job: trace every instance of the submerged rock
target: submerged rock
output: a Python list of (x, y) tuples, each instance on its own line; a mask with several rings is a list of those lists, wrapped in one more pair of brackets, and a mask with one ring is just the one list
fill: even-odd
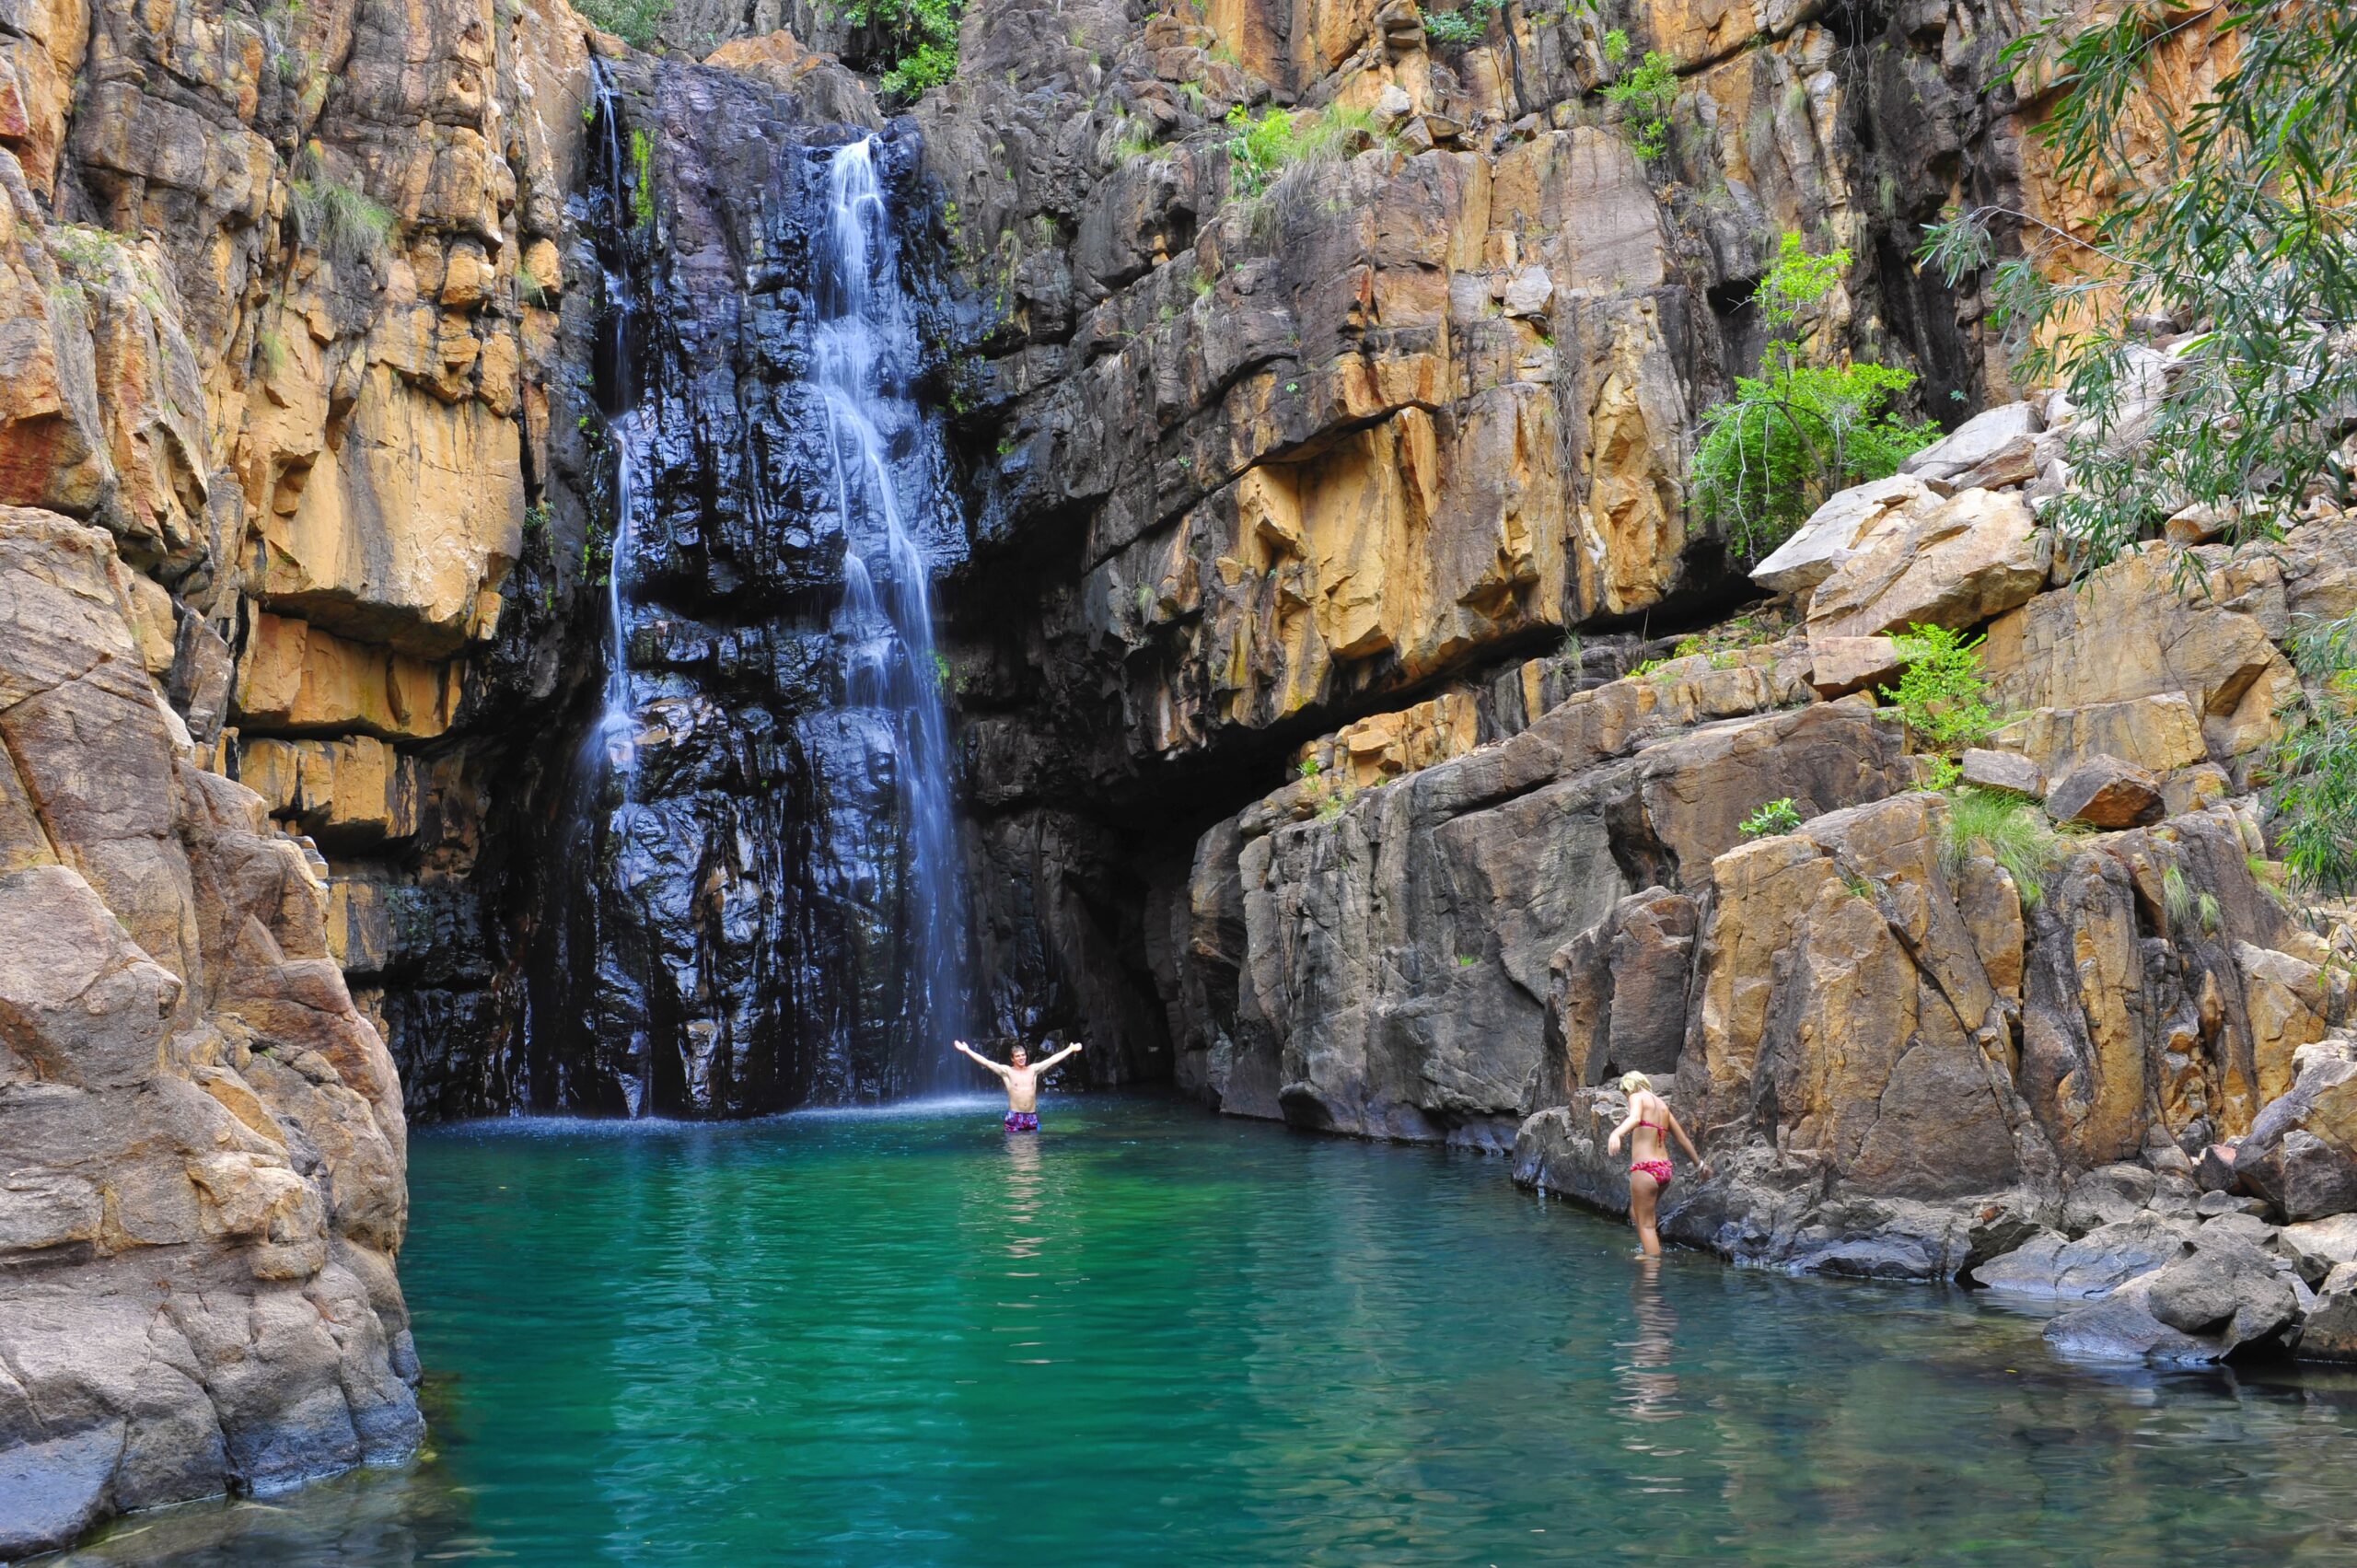
[(2231, 1348), (2221, 1341), (2189, 1334), (2160, 1321), (2140, 1301), (2124, 1295), (2061, 1316), (2047, 1325), (2042, 1336), (2057, 1353), (2070, 1358), (2097, 1362), (2139, 1363), (2161, 1366), (2202, 1365), (2224, 1360)]

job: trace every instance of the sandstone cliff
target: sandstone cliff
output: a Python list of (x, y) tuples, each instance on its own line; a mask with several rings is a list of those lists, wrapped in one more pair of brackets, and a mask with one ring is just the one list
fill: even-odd
[(72, 2), (21, 8), (0, 23), (0, 270), (8, 289), (0, 411), (0, 1245), (9, 1266), (0, 1294), (0, 1555), (64, 1540), (103, 1511), (289, 1481), (415, 1446), (417, 1363), (393, 1266), (406, 1224), (403, 1086), (381, 1032), (404, 1040), (412, 1092), (433, 1104), (437, 1074), (414, 1070), (429, 1027), (484, 1007), (488, 966), (469, 895), (502, 709), (556, 688), (558, 562), (584, 519), (555, 470), (571, 444), (550, 412), (562, 342), (563, 211), (578, 156), (586, 41), (570, 14), (477, 5), (164, 7)]
[[(915, 107), (946, 194), (945, 236), (981, 307), (952, 358), (947, 392), (974, 463), (973, 561), (953, 586), (981, 889), (1005, 892), (984, 951), (1021, 1002), (994, 1021), (1082, 1017), (1120, 1050), (1090, 1057), (1092, 1072), (1165, 1069), (1151, 1016), (1109, 1005), (1102, 977), (1144, 986), (1140, 890), (1186, 864), (1191, 840), (1308, 736), (1512, 668), (1571, 631), (1690, 628), (1749, 591), (1718, 538), (1687, 516), (1682, 490), (1696, 416), (1751, 366), (1765, 331), (1748, 297), (1784, 232), (1855, 256), (1826, 314), (1829, 341), (1917, 371), (1922, 409), (1945, 423), (2013, 394), (1977, 296), (1951, 294), (1910, 261), (1920, 224), (1961, 194), (2071, 217), (2024, 136), (2037, 109), (2017, 103), (1996, 60), (2019, 19), (1973, 4), (1920, 6), (1871, 19), (1811, 5), (1724, 11), (1644, 4), (1602, 13), (1504, 6), (1470, 46), (1444, 45), (1408, 3), (1156, 9), (987, 0), (967, 10), (958, 78)], [(1225, 115), (1279, 104), (1358, 128), (1260, 192), (1236, 161)], [(1676, 64), (1667, 145), (1646, 158), (1603, 93), (1614, 30)]]
[(0, 1553), (63, 1543), (105, 1511), (290, 1481), (358, 1461), (406, 1455), (423, 1429), (410, 1385), (419, 1370), (393, 1266), (406, 1221), (405, 1126), (394, 1066), (327, 952), (324, 869), (268, 824), (261, 798), (201, 766), (199, 749), (143, 664), (134, 581), (107, 532), (45, 511), (0, 513), (0, 1254), (8, 1267), (0, 1289)]

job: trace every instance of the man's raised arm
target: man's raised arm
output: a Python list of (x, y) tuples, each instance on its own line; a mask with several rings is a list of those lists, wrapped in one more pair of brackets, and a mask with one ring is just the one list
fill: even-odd
[(1074, 1042), (1050, 1056), (1038, 1064), (1037, 1071), (1043, 1073), (1066, 1058), (1084, 1050), (1083, 1042)]
[(1008, 1069), (975, 1051), (961, 1040), (953, 1040), (953, 1046), (955, 1050), (995, 1074), (1003, 1080), (1006, 1077)]

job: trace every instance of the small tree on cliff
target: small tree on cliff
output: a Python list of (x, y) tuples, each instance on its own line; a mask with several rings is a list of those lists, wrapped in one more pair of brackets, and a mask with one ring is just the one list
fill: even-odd
[(1724, 530), (1735, 552), (1748, 560), (1769, 553), (1833, 491), (1893, 473), (1900, 460), (1936, 436), (1935, 426), (1906, 421), (1890, 410), (1916, 379), (1910, 371), (1869, 363), (1834, 362), (1811, 347), (1812, 318), (1851, 261), (1846, 249), (1812, 256), (1797, 234), (1783, 234), (1777, 258), (1752, 297), (1771, 337), (1763, 353), (1760, 377), (1737, 378), (1736, 397), (1707, 411), (1692, 470), (1692, 504), (1704, 520)]
[[(2059, 19), (2019, 39), (2005, 53), (2023, 98), (2060, 87), (2038, 129), (2066, 187), (2100, 214), (2076, 232), (2017, 209), (1984, 204), (1929, 227), (1922, 255), (1954, 284), (1986, 269), (1992, 315), (2009, 334), (2023, 383), (2059, 386), (2078, 412), (2070, 455), (2075, 482), (2047, 515), (2098, 564), (2189, 504), (2215, 508), (2236, 539), (2279, 533), (2310, 485), (2321, 481), (2348, 497), (2349, 472), (2340, 448), (2357, 413), (2357, 7), (2304, 0), (2256, 0), (2243, 7), (2184, 8), (2134, 0), (2109, 20), (2073, 32)], [(2170, 90), (2204, 50), (2233, 66), (2200, 101), (2176, 114)], [(2139, 345), (2138, 319), (2167, 314), (2197, 330), (2162, 362)]]

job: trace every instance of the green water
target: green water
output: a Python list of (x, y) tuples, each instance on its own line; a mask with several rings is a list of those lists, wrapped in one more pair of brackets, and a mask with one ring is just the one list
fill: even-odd
[(1515, 1191), (1496, 1159), (1309, 1137), (1155, 1100), (1051, 1101), (1041, 1137), (1007, 1139), (985, 1105), (711, 1128), (525, 1123), (424, 1132), (412, 1143), (413, 1237), (402, 1261), (437, 1424), (426, 1458), (261, 1503), (199, 1506), (131, 1521), (80, 1562), (248, 1565), (447, 1562), (847, 1565), (1747, 1563), (2294, 1563), (2357, 1561), (2357, 1383), (2106, 1374), (2056, 1364), (2027, 1320), (1952, 1293), (1782, 1277), (1684, 1254), (1643, 1272), (1624, 1228)]

